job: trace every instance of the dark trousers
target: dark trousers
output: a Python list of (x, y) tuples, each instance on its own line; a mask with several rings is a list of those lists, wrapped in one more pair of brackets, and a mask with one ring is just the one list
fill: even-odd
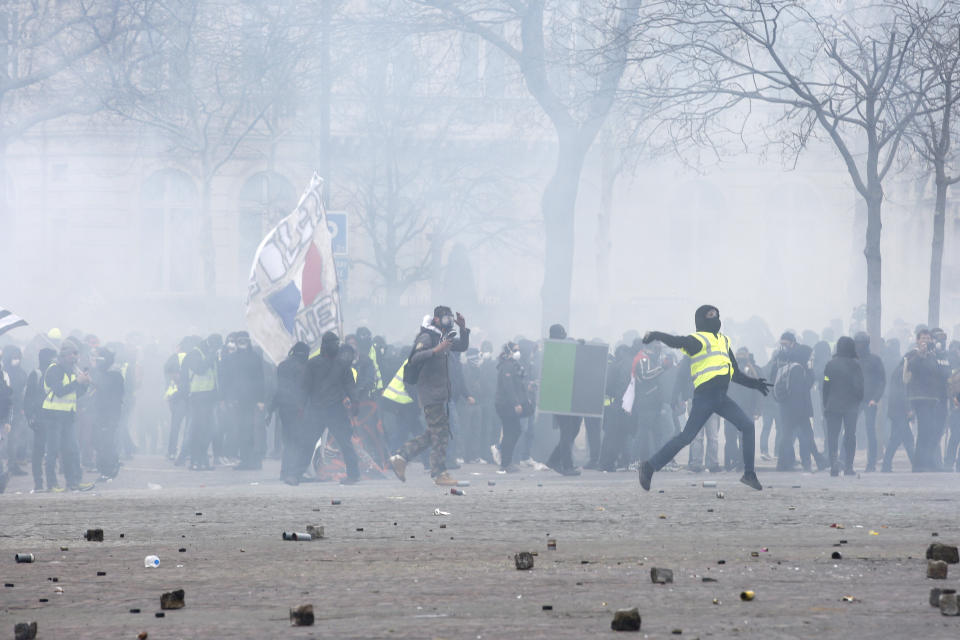
[(603, 418), (599, 417), (584, 418), (584, 423), (586, 431), (589, 454), (589, 460), (588, 465), (595, 468), (598, 463), (601, 451), (602, 429)]
[(742, 449), (745, 472), (754, 472), (755, 440), (755, 426), (753, 422), (734, 401), (729, 398), (722, 387), (703, 391), (695, 391), (691, 409), (684, 429), (665, 444), (650, 460), (656, 471), (660, 469), (676, 456), (679, 451), (691, 443), (712, 415), (716, 414), (733, 424), (740, 432), (742, 440)]
[(214, 413), (216, 401), (215, 395), (210, 392), (203, 392), (189, 396), (188, 404), (189, 429), (190, 437), (190, 456), (192, 465), (205, 466), (209, 465), (208, 450), (212, 442), (214, 431)]
[(348, 478), (358, 479), (360, 474), (358, 457), (352, 441), (353, 430), (347, 411), (341, 406), (333, 407), (311, 407), (309, 415), (310, 425), (313, 434), (319, 437), (325, 429), (333, 437), (343, 457)]
[(497, 413), (502, 425), (502, 435), (499, 446), (501, 457), (501, 468), (505, 468), (511, 465), (514, 451), (522, 429), (520, 417), (516, 413), (514, 407), (497, 407)]
[(627, 465), (637, 460), (647, 460), (655, 451), (660, 431), (661, 415), (659, 407), (639, 407), (636, 412), (636, 422), (629, 424), (636, 427), (631, 430), (628, 427), (628, 433), (635, 434), (635, 446), (626, 454), (627, 459), (622, 461)]
[(179, 443), (179, 438), (181, 427), (187, 415), (187, 400), (178, 393), (169, 398), (168, 403), (170, 411), (170, 431), (168, 445), (168, 456), (173, 457), (177, 455)]
[(843, 470), (848, 471), (853, 471), (853, 461), (856, 448), (856, 431), (859, 408), (854, 408), (843, 413), (825, 412), (825, 418), (827, 426), (827, 445), (831, 469), (835, 469), (838, 463), (838, 455), (840, 433), (843, 429), (843, 445), (844, 451)]
[(631, 416), (625, 413), (619, 405), (606, 408), (603, 424), (603, 437), (600, 456), (598, 463), (598, 468), (609, 472), (616, 471), (621, 455), (625, 452), (631, 429)]
[(912, 402), (917, 421), (917, 432), (916, 449), (913, 461), (913, 471), (918, 472), (935, 470), (939, 456), (939, 448), (943, 425), (937, 425), (939, 414), (936, 400), (921, 400)]
[(910, 427), (909, 421), (905, 414), (897, 418), (890, 417), (890, 424), (891, 428), (888, 442), (885, 448), (883, 463), (883, 469), (888, 471), (892, 469), (892, 460), (898, 448), (902, 444), (909, 458), (912, 462), (915, 456), (914, 441), (914, 437)]
[(778, 438), (779, 444), (777, 470), (782, 471), (792, 470), (795, 461), (794, 452), (794, 442), (799, 441), (800, 460), (803, 468), (808, 471), (811, 469), (811, 457), (819, 466), (823, 466), (823, 460), (817, 448), (812, 427), (809, 416), (783, 408), (778, 425), (778, 433), (782, 428), (783, 434)]
[(80, 459), (79, 444), (77, 439), (75, 423), (75, 414), (71, 412), (44, 410), (43, 420), (46, 424), (46, 461), (45, 465), (48, 489), (58, 485), (57, 476), (57, 459), (60, 458), (61, 466), (68, 487), (73, 487), (79, 484), (82, 474)]
[(863, 409), (864, 424), (867, 440), (867, 462), (866, 467), (869, 472), (875, 470), (876, 463), (878, 459), (878, 445), (876, 425), (876, 420), (879, 406), (866, 404)]
[(741, 468), (743, 464), (740, 439), (740, 432), (733, 424), (724, 419), (724, 437), (725, 441), (724, 448), (724, 468), (729, 471)]
[(40, 419), (35, 421), (31, 425), (33, 431), (32, 458), (31, 462), (33, 479), (35, 484), (35, 488), (39, 489), (43, 487), (44, 473), (44, 458), (46, 446), (48, 428), (45, 420)]
[(238, 402), (233, 405), (232, 415), (235, 427), (238, 446), (239, 459), (244, 466), (261, 467), (263, 456), (263, 445), (258, 442), (257, 423), (257, 416), (258, 410), (255, 403), (249, 402)]
[(294, 478), (299, 479), (305, 472), (310, 462), (316, 442), (316, 438), (306, 424), (302, 413), (297, 406), (285, 407), (281, 406), (278, 412), (280, 416), (282, 439), (281, 478)]
[(95, 431), (96, 467), (101, 476), (109, 478), (115, 477), (119, 471), (119, 457), (117, 436), (118, 420), (98, 419), (96, 423)]
[(582, 416), (554, 415), (554, 426), (559, 429), (560, 434), (558, 443), (551, 454), (546, 464), (553, 469), (561, 472), (573, 470), (572, 449), (573, 443), (579, 432), (582, 420)]

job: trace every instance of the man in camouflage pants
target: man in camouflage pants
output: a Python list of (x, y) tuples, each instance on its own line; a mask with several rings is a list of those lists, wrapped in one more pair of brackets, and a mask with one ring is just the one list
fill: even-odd
[(449, 360), (453, 354), (466, 351), (469, 346), (469, 332), (464, 317), (458, 313), (454, 316), (449, 307), (437, 306), (432, 317), (425, 318), (406, 366), (419, 369), (417, 382), (418, 400), (424, 412), (427, 425), (423, 433), (404, 444), (397, 453), (390, 458), (393, 469), (400, 480), (405, 482), (405, 470), (407, 462), (429, 446), (431, 475), (438, 486), (454, 486), (457, 482), (445, 470), (446, 449), (450, 436), (448, 407), (451, 394), (449, 372)]

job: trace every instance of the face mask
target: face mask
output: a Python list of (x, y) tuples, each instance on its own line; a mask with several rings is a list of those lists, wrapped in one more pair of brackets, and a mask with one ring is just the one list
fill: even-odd
[(18, 367), (20, 364), (20, 360), (18, 359), (13, 359), (15, 360), (11, 360), (11, 367)]
[(522, 356), (521, 352), (517, 351), (516, 351), (512, 353), (512, 359), (516, 361), (520, 360)]

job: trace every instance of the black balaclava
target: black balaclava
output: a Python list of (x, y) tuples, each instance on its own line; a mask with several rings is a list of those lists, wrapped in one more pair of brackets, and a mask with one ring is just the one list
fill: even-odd
[(870, 336), (864, 332), (859, 332), (855, 334), (854, 339), (856, 350), (858, 357), (863, 358), (870, 354)]
[(843, 336), (838, 339), (836, 347), (836, 355), (840, 357), (857, 358), (857, 352), (854, 340), (848, 336)]
[(57, 353), (54, 349), (44, 348), (38, 352), (38, 361), (40, 370), (45, 372), (49, 367), (56, 357)]
[(332, 331), (328, 331), (322, 336), (321, 343), (321, 355), (325, 357), (332, 358), (336, 357), (340, 348), (340, 340), (338, 335)]
[(373, 340), (371, 332), (367, 327), (359, 327), (356, 332), (356, 336), (358, 351), (365, 356), (367, 355), (373, 343)]
[[(719, 333), (721, 326), (721, 321), (719, 315), (719, 311), (715, 306), (709, 305), (703, 305), (696, 310), (695, 315), (695, 322), (696, 330), (710, 332), (715, 334)], [(708, 313), (713, 312), (712, 317), (708, 317)]]
[(567, 335), (565, 328), (560, 324), (555, 324), (549, 327), (549, 339), (565, 339)]
[(306, 342), (299, 341), (293, 345), (288, 354), (288, 357), (299, 362), (304, 363), (308, 361), (310, 350), (309, 346)]

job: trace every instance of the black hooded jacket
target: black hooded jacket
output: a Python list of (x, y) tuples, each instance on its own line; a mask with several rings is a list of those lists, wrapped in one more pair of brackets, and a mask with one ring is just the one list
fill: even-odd
[(883, 362), (876, 354), (871, 353), (870, 346), (870, 338), (865, 334), (858, 334), (855, 338), (856, 351), (862, 369), (864, 380), (864, 403), (877, 402), (883, 397), (886, 389), (886, 374)]
[[(734, 354), (731, 347), (728, 353), (733, 371), (732, 377), (722, 376), (717, 376), (702, 384), (694, 390), (694, 395), (702, 394), (721, 389), (725, 394), (731, 380), (736, 383), (749, 388), (758, 388), (756, 379), (748, 377), (740, 371)], [(694, 356), (702, 350), (703, 346), (700, 340), (690, 335), (678, 336), (657, 331), (649, 333), (651, 340), (656, 340), (672, 348), (681, 349), (689, 356)], [(698, 332), (707, 331), (719, 336), (720, 324), (719, 313), (713, 318), (707, 318), (707, 313), (711, 310), (717, 311), (716, 307), (705, 305), (697, 309), (695, 316), (695, 325)]]
[(855, 345), (852, 338), (844, 336), (838, 340), (835, 355), (826, 366), (824, 371), (823, 394), (824, 413), (844, 413), (856, 409), (864, 399), (864, 377), (857, 356)]

